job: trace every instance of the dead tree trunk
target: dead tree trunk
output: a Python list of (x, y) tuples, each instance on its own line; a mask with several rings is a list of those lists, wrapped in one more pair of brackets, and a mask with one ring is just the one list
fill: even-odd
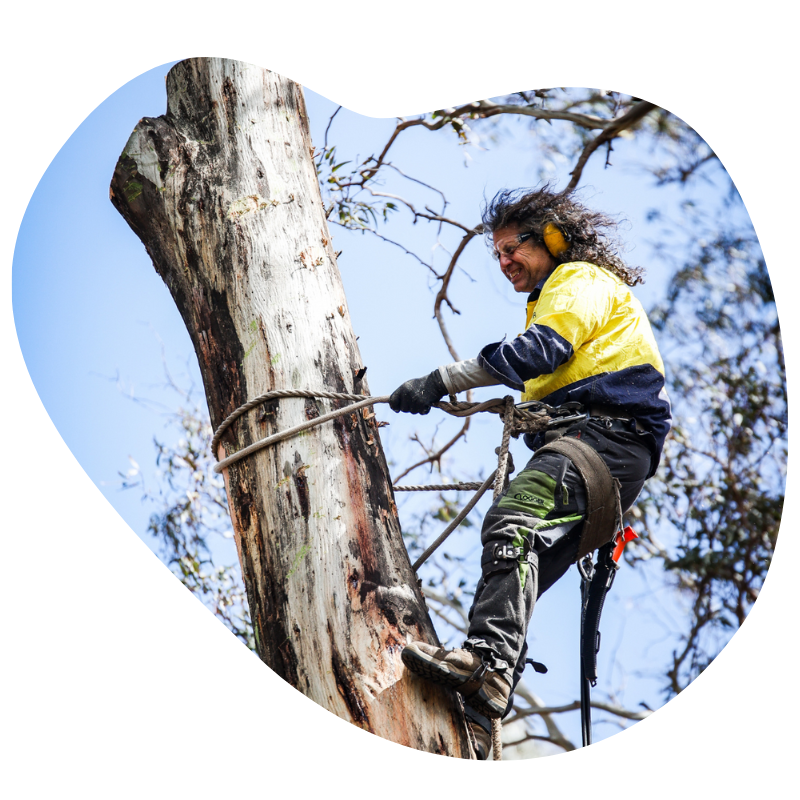
[[(273, 389), (324, 389), (341, 392), (367, 392), (366, 383), (355, 380), (362, 366), (321, 202), (301, 86), (261, 68), (223, 59), (191, 59), (174, 66), (167, 78), (168, 108), (165, 117), (141, 119), (118, 162), (111, 184), (111, 200), (143, 243), (172, 294), (195, 345), (213, 426), (246, 401)], [(286, 681), (335, 714), (382, 737), (421, 750), (466, 758), (471, 754), (459, 702), (454, 693), (428, 685), (405, 672), (399, 652), (410, 639), (437, 640), (403, 544), (386, 463), (375, 422), (364, 410), (247, 457), (225, 471), (230, 510), (259, 651), (263, 660)], [(272, 433), (326, 412), (325, 401), (292, 399), (274, 402), (241, 418), (222, 439), (220, 458)]]

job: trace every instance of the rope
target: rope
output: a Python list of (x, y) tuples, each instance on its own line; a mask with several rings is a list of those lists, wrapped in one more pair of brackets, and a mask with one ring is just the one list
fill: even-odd
[[(214, 434), (211, 444), (211, 450), (215, 455), (221, 437), (233, 422), (248, 411), (271, 399), (304, 397), (312, 399), (323, 398), (337, 400), (351, 400), (356, 401), (364, 399), (365, 395), (338, 393), (323, 391), (283, 390), (273, 390), (262, 395), (234, 410), (220, 425)], [(387, 402), (385, 398), (376, 398), (375, 401)]]
[(498, 479), (495, 484), (493, 500), (497, 500), (504, 490), (508, 460), (508, 452), (513, 422), (515, 408), (513, 399), (510, 395), (505, 398), (505, 407), (503, 415), (504, 425), (503, 432), (498, 459), (498, 467), (497, 469)]
[[(213, 471), (219, 474), (227, 467), (247, 456), (265, 447), (295, 436), (322, 423), (353, 412), (364, 407), (379, 403), (388, 403), (389, 396), (377, 397), (366, 397), (355, 395), (345, 395), (346, 400), (355, 397), (362, 397), (360, 401), (280, 432), (256, 442), (220, 461), (214, 466)], [(225, 428), (239, 416), (241, 409), (237, 409), (222, 424), (215, 434), (212, 440), (212, 447), (217, 443)], [(286, 393), (282, 392), (277, 396), (314, 397), (313, 393), (303, 392)], [(259, 398), (259, 403), (272, 398), (278, 393), (272, 392)], [(324, 393), (331, 397), (335, 393)]]
[[(258, 450), (301, 433), (311, 428), (364, 407), (389, 402), (389, 396), (371, 396), (323, 391), (291, 390), (275, 390), (264, 394), (239, 407), (226, 418), (215, 431), (211, 444), (212, 451), (216, 456), (221, 437), (232, 423), (248, 411), (269, 400), (289, 397), (318, 398), (337, 400), (356, 400), (352, 404), (260, 440), (218, 462), (212, 470), (218, 474), (227, 467)], [(497, 398), (479, 403), (459, 402), (454, 403), (442, 402), (433, 405), (454, 417), (464, 417), (485, 411), (504, 415), (508, 401), (512, 405), (514, 422), (511, 436), (524, 432), (534, 432), (547, 426), (550, 418), (546, 413), (513, 408), (513, 398)]]
[(502, 760), (501, 719), (491, 719), (491, 734), (492, 742), (493, 760), (498, 761)]
[[(493, 499), (496, 501), (504, 491), (505, 486), (508, 461), (508, 452), (511, 434), (513, 427), (515, 406), (512, 397), (508, 396), (505, 399), (505, 406), (503, 416), (504, 425), (502, 438), (498, 456), (497, 480), (495, 482)], [(491, 720), (491, 730), (493, 761), (502, 761), (502, 723), (499, 718)]]
[(444, 484), (438, 485), (434, 484), (418, 485), (393, 485), (394, 491), (449, 491), (453, 490), (457, 491), (466, 490), (470, 490), (475, 491), (481, 487), (483, 483), (477, 482), (465, 482), (467, 483)]

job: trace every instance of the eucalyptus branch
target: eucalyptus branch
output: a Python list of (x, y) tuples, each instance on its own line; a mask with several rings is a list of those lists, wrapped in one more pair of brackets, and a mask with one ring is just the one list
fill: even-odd
[(551, 743), (560, 747), (566, 751), (571, 751), (576, 749), (574, 745), (565, 738), (557, 739), (551, 736), (538, 734), (529, 733), (522, 738), (516, 741), (503, 744), (503, 749), (506, 750), (523, 744), (529, 741), (542, 741)]
[(580, 180), (583, 170), (591, 155), (602, 145), (610, 142), (622, 132), (638, 122), (651, 111), (659, 107), (654, 104), (644, 101), (640, 101), (625, 114), (603, 128), (603, 131), (585, 146), (574, 169), (570, 173), (572, 177), (566, 188), (563, 190), (563, 194), (568, 194), (576, 188)]
[(677, 166), (672, 169), (666, 169), (655, 172), (658, 186), (662, 186), (667, 184), (676, 182), (684, 184), (704, 165), (710, 161), (719, 159), (715, 152), (712, 151), (702, 157), (697, 159), (683, 167)]
[(460, 625), (455, 623), (445, 614), (443, 610), (432, 606), (428, 606), (429, 610), (434, 614), (446, 624), (451, 627), (463, 633), (465, 633)]
[(498, 104), (488, 100), (484, 100), (462, 106), (449, 113), (447, 117), (453, 117), (465, 114), (470, 114), (484, 118), (506, 114), (515, 114), (548, 121), (557, 120), (571, 122), (580, 127), (592, 130), (608, 128), (614, 123), (614, 119), (608, 119), (593, 115), (578, 113), (563, 109), (550, 110), (533, 104), (526, 105), (504, 104)]
[(440, 328), (443, 337), (450, 353), (455, 361), (459, 361), (460, 359), (450, 338), (441, 313), (441, 306), (442, 302), (447, 302), (451, 309), (456, 311), (447, 296), (447, 290), (457, 262), (467, 245), (479, 233), (479, 228), (476, 227), (468, 231), (462, 239), (452, 257), (444, 276), (442, 276), (442, 285), (435, 299), (434, 306), (434, 313)]
[(330, 129), (333, 121), (337, 114), (338, 114), (342, 107), (340, 104), (333, 113), (329, 119), (328, 123), (325, 130), (324, 137), (323, 149), (327, 149), (328, 135)]
[(426, 182), (405, 173), (392, 163), (387, 162), (383, 165), (395, 171), (407, 180), (418, 184), (440, 195), (443, 202), (443, 211), (448, 203), (444, 194), (441, 190)]
[[(628, 114), (616, 120), (561, 110), (551, 110), (533, 105), (497, 104), (490, 100), (481, 100), (450, 109), (437, 119), (422, 117), (409, 120), (401, 119), (378, 157), (372, 157), (365, 162), (364, 168), (360, 171), (362, 185), (372, 178), (384, 164), (387, 154), (400, 134), (407, 129), (420, 126), (432, 131), (438, 130), (464, 116), (475, 118), (488, 118), (505, 114), (525, 116), (548, 121), (557, 120), (567, 121), (585, 129), (608, 131), (613, 130)], [(371, 160), (375, 163), (371, 166), (365, 166)], [(638, 103), (634, 109), (642, 104)]]
[(779, 374), (785, 374), (785, 356), (779, 326), (776, 321), (775, 326), (769, 330), (767, 332), (768, 337), (774, 341), (774, 345), (776, 352), (776, 356), (779, 369)]
[[(546, 727), (551, 741), (557, 743), (568, 751), (576, 749), (574, 744), (565, 736), (552, 716), (546, 712), (540, 715)], [(521, 699), (528, 703), (529, 707), (545, 708), (543, 701), (529, 689), (525, 681), (521, 680), (517, 685), (514, 695), (515, 703), (514, 711), (518, 710), (517, 701)]]
[[(534, 715), (556, 714), (574, 711), (580, 709), (581, 705), (580, 701), (574, 701), (571, 703), (559, 706), (545, 707), (535, 707), (518, 711), (504, 721), (504, 724), (510, 724), (521, 719)], [(612, 704), (599, 701), (592, 701), (590, 707), (605, 711), (619, 717), (636, 721), (644, 719), (652, 713), (650, 710), (636, 711)]]
[(469, 428), (471, 417), (466, 417), (463, 425), (459, 432), (441, 448), (439, 450), (429, 454), (426, 458), (409, 467), (393, 479), (393, 483), (396, 483), (415, 469), (426, 464), (440, 464), (442, 456), (456, 444), (458, 440), (465, 436)]
[(443, 222), (463, 230), (467, 234), (475, 234), (476, 230), (475, 228), (471, 228), (455, 220), (436, 214), (426, 207), (427, 214), (418, 211), (416, 216), (433, 221)]
[[(370, 233), (380, 239), (401, 249), (407, 254), (416, 259), (419, 263), (425, 267), (437, 278), (441, 277), (430, 264), (426, 262), (413, 252), (407, 249), (404, 245), (381, 234), (372, 228), (364, 228), (363, 230)], [(347, 228), (347, 226), (337, 222), (334, 219), (334, 223), (343, 227)]]
[(447, 223), (462, 230), (467, 234), (474, 230), (455, 220), (436, 214), (426, 207), (427, 213), (417, 211), (413, 204), (401, 196), (390, 193), (377, 191), (369, 187), (365, 187), (370, 194), (375, 197), (381, 197), (396, 200), (409, 209), (416, 219), (420, 218)]
[(681, 685), (679, 674), (682, 666), (687, 657), (695, 651), (697, 638), (701, 630), (710, 620), (710, 615), (703, 613), (703, 603), (706, 598), (709, 587), (709, 577), (705, 577), (696, 587), (697, 596), (693, 605), (693, 615), (694, 621), (691, 629), (685, 639), (686, 645), (683, 651), (678, 655), (677, 651), (673, 651), (673, 666), (667, 673), (671, 689), (675, 695), (679, 694), (685, 687)]
[(424, 588), (424, 596), (428, 599), (449, 607), (456, 611), (461, 618), (461, 624), (448, 623), (454, 628), (462, 633), (467, 634), (469, 623), (467, 612), (464, 609), (458, 602), (444, 594), (441, 594), (429, 588)]

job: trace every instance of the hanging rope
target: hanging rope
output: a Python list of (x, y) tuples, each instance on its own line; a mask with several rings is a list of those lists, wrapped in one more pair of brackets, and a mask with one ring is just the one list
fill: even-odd
[(502, 761), (502, 740), (501, 738), (502, 724), (500, 719), (493, 719), (491, 734), (492, 743), (493, 761)]
[(483, 484), (479, 484), (478, 490), (476, 493), (451, 522), (445, 530), (421, 555), (412, 566), (412, 571), (417, 572), (419, 568), (458, 526), (469, 513), (478, 501), (495, 480), (498, 471), (495, 470)]
[(513, 428), (515, 407), (513, 399), (511, 396), (504, 397), (505, 405), (503, 416), (504, 425), (502, 438), (498, 456), (498, 465), (497, 472), (498, 478), (495, 484), (493, 499), (497, 500), (504, 490), (508, 463), (508, 452), (511, 434)]
[[(498, 456), (497, 479), (495, 483), (493, 500), (497, 500), (504, 490), (508, 460), (508, 451), (513, 424), (515, 407), (513, 399), (508, 395), (505, 399), (505, 407), (503, 415), (504, 423), (503, 434)], [(493, 760), (498, 761), (502, 760), (502, 721), (498, 718), (491, 720), (491, 731)]]

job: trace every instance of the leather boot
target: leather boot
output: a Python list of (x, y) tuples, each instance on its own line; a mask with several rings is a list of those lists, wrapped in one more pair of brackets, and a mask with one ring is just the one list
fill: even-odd
[[(478, 653), (474, 649), (458, 648), (449, 650), (422, 642), (413, 642), (404, 649), (401, 655), (404, 664), (411, 671), (429, 680), (450, 686), (461, 693), (465, 703), (489, 719), (501, 718), (506, 708), (511, 691), (508, 664), (494, 655), (491, 647), (480, 641)], [(467, 640), (467, 648), (472, 640)]]

